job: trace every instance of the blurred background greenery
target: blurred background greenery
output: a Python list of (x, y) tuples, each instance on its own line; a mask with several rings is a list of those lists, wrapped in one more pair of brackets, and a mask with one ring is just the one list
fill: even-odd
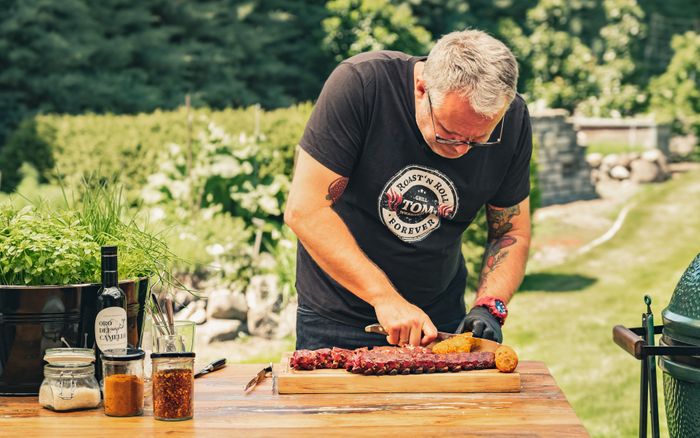
[[(181, 258), (173, 270), (187, 284), (197, 289), (225, 288), (239, 294), (255, 276), (272, 274), (278, 278), (285, 302), (294, 299), (295, 238), (283, 225), (282, 214), (293, 167), (295, 148), (325, 78), (341, 59), (367, 50), (390, 49), (417, 55), (427, 54), (435, 40), (445, 33), (470, 27), (485, 30), (504, 41), (517, 55), (521, 69), (519, 90), (531, 104), (596, 117), (625, 117), (652, 114), (658, 122), (671, 124), (674, 134), (700, 134), (700, 2), (691, 0), (205, 0), (2, 0), (0, 10), (0, 191), (0, 206), (9, 198), (16, 208), (39, 202), (58, 208), (67, 208), (61, 186), (69, 190), (90, 174), (120, 182), (133, 214), (165, 238), (170, 249)], [(525, 359), (545, 360), (593, 436), (634, 436), (636, 429), (638, 363), (611, 344), (610, 330), (614, 324), (636, 325), (644, 292), (653, 294), (660, 312), (680, 274), (696, 252), (697, 208), (699, 176), (696, 170), (678, 180), (643, 189), (634, 197), (636, 207), (618, 235), (600, 248), (553, 268), (535, 264), (514, 301), (506, 336)], [(535, 223), (535, 239), (579, 239), (580, 245), (597, 237), (590, 229), (545, 220)], [(469, 271), (478, 272), (485, 238), (483, 214), (463, 237)], [(597, 152), (628, 152), (627, 145), (600, 143), (589, 148)], [(533, 200), (538, 196), (533, 162)], [(621, 207), (616, 206), (604, 214), (614, 218)], [(264, 358), (279, 357), (281, 351), (265, 352)], [(469, 291), (473, 291), (476, 276), (471, 274)]]

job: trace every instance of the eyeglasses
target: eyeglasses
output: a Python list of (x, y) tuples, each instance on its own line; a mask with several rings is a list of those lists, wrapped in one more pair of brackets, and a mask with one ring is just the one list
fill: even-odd
[(452, 146), (460, 146), (464, 145), (472, 147), (487, 147), (500, 144), (503, 134), (505, 122), (505, 112), (500, 122), (501, 126), (500, 132), (498, 138), (494, 141), (480, 142), (466, 141), (447, 139), (439, 136), (436, 131), (434, 116), (432, 108), (432, 104), (429, 93), (425, 90), (428, 98), (430, 112), (434, 135), (435, 135), (435, 142), (440, 144)]

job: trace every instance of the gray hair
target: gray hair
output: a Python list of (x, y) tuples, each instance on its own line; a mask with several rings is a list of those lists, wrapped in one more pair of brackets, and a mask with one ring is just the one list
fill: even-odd
[(447, 93), (455, 92), (460, 96), (468, 99), (472, 107), (477, 113), (489, 117), (495, 114), (515, 97), (518, 75), (518, 65), (514, 56), (505, 44), (484, 32), (472, 29), (450, 33), (442, 37), (435, 45), (428, 56), (423, 72), (423, 78), (430, 93), (431, 102), (439, 108)]

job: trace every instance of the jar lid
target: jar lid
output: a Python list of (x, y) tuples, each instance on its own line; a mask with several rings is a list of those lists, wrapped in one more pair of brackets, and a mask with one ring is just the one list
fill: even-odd
[(150, 357), (153, 359), (164, 358), (195, 358), (195, 352), (162, 352), (160, 353), (151, 353)]
[(94, 366), (91, 362), (90, 364), (71, 364), (67, 366), (62, 365), (55, 365), (49, 364), (44, 366), (44, 375), (47, 376), (68, 378), (80, 376), (94, 376), (95, 371)]
[(101, 355), (101, 360), (118, 361), (129, 361), (143, 359), (145, 356), (145, 352), (140, 349), (133, 349), (130, 348), (126, 349), (112, 349), (103, 351)]
[(78, 365), (83, 364), (89, 364), (95, 361), (95, 354), (94, 350), (86, 348), (50, 348), (45, 351), (44, 360), (50, 364), (59, 365), (65, 365), (74, 364)]

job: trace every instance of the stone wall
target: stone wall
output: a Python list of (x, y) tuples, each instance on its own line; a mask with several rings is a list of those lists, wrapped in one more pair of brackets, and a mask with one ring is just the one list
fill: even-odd
[(585, 158), (585, 148), (578, 145), (577, 140), (577, 134), (572, 123), (568, 122), (568, 113), (564, 110), (547, 110), (531, 114), (531, 119), (534, 139), (538, 144), (537, 152), (538, 180), (541, 193), (541, 206), (571, 202), (576, 200), (591, 199), (598, 197), (591, 176), (591, 168)]
[(617, 143), (621, 145), (639, 146), (645, 149), (660, 149), (665, 155), (669, 155), (669, 146), (671, 135), (670, 125), (658, 124), (652, 119), (629, 118), (625, 119), (597, 118), (573, 117), (572, 121), (579, 137), (579, 142), (590, 144), (601, 142)]

